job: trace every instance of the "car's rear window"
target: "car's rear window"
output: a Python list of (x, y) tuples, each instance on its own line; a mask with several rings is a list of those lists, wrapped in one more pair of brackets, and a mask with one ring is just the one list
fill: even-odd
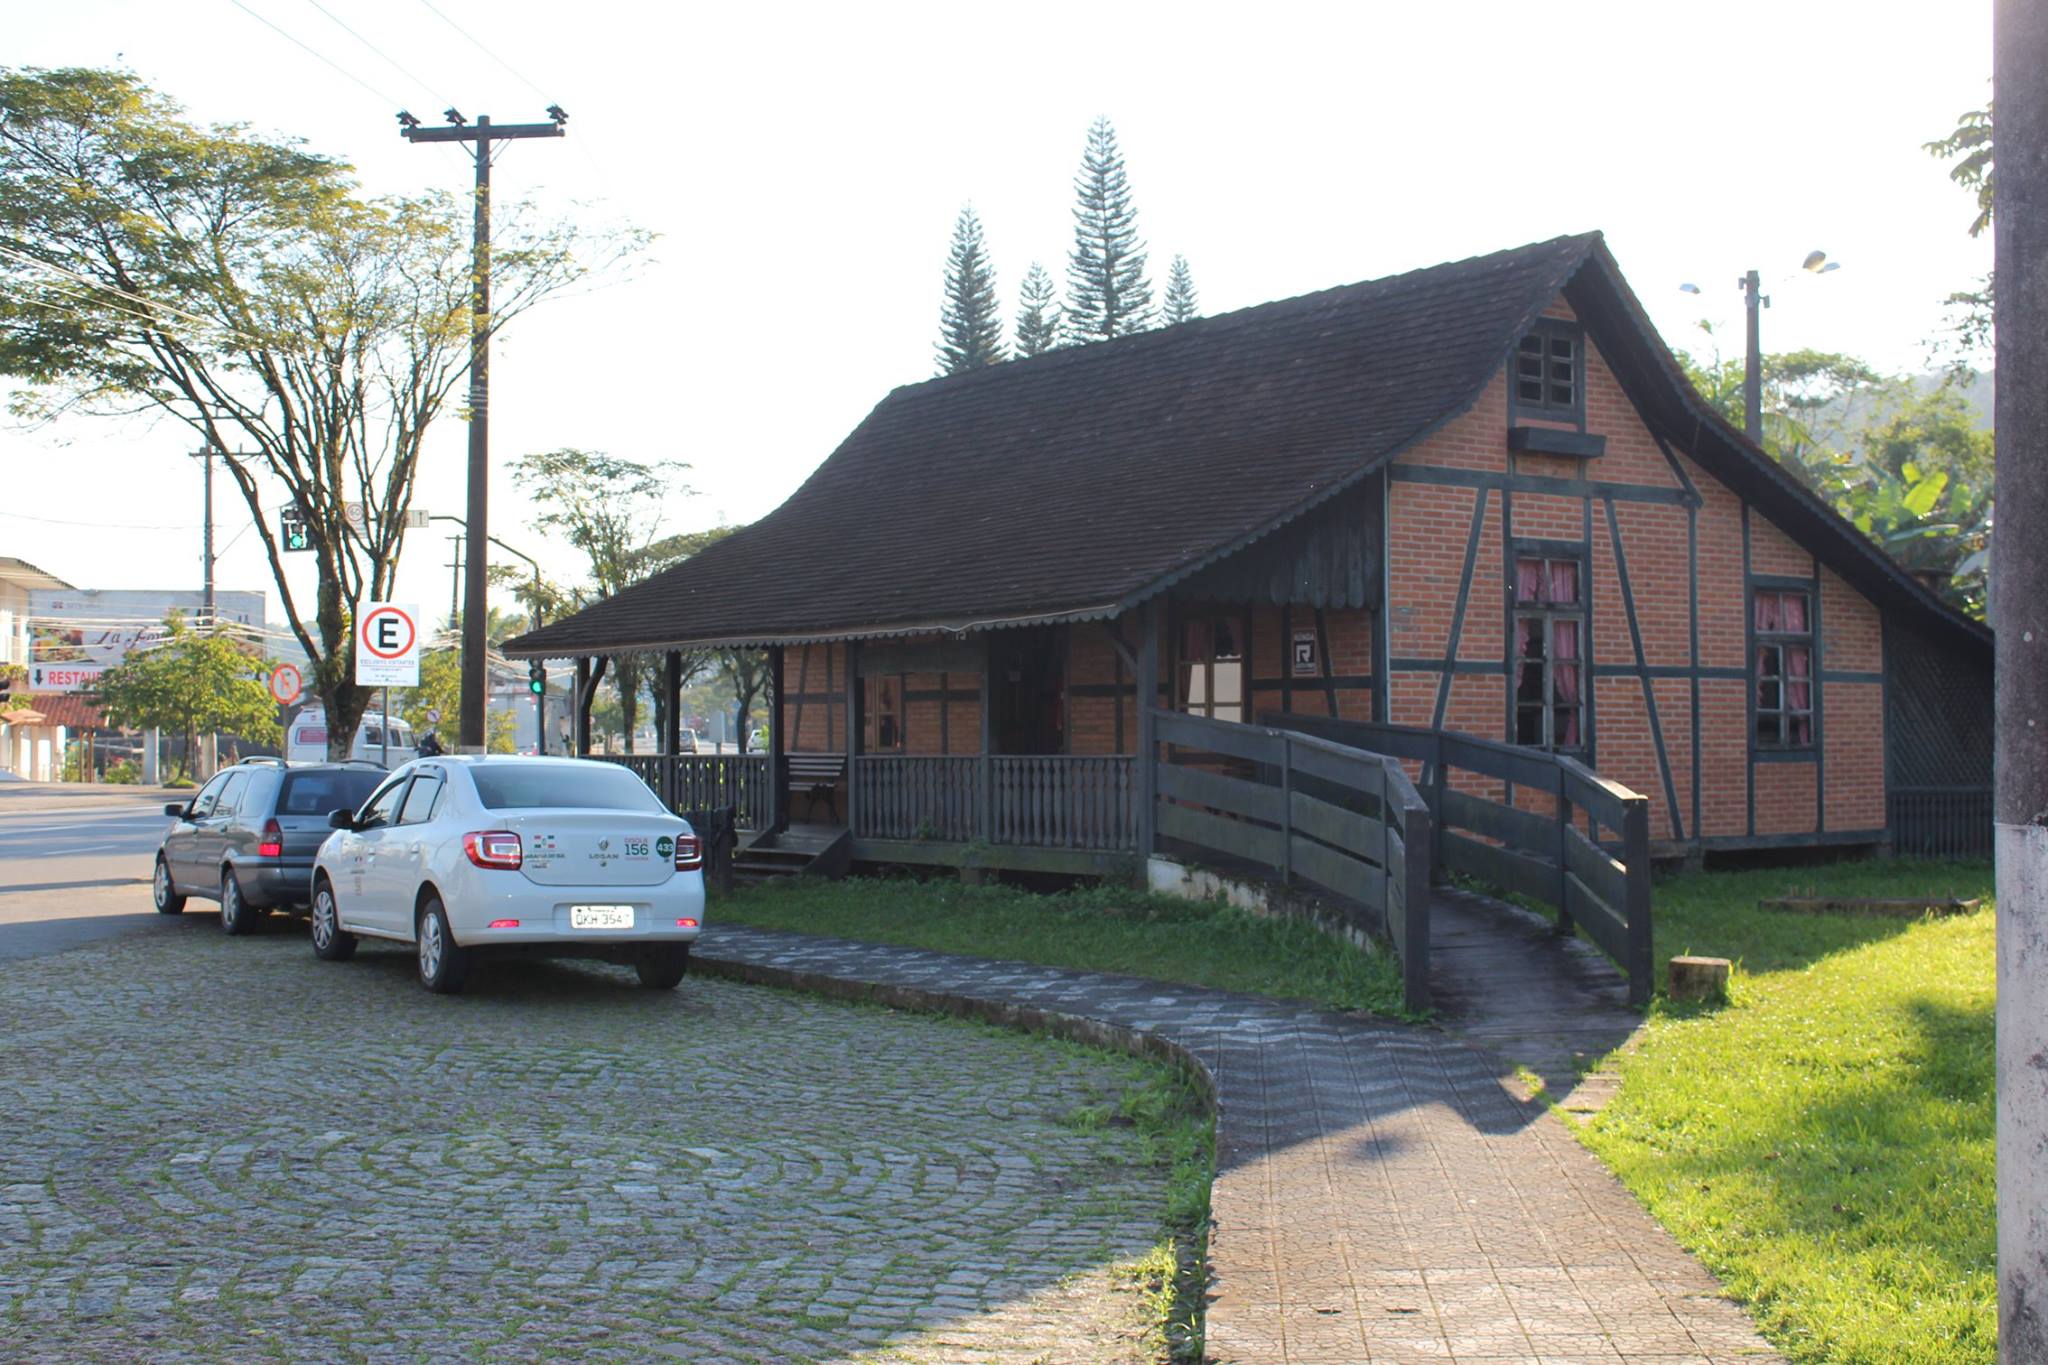
[(547, 807), (656, 812), (664, 808), (644, 782), (627, 769), (600, 762), (581, 764), (507, 762), (479, 764), (469, 769), (484, 806), (496, 810)]
[(338, 809), (356, 810), (386, 774), (380, 771), (349, 769), (293, 771), (286, 775), (279, 797), (278, 810), (280, 814), (325, 814)]

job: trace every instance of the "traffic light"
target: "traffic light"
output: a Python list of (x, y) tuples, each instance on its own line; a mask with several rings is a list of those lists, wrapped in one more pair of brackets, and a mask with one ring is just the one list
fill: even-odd
[(306, 520), (300, 507), (295, 504), (280, 510), (279, 519), (280, 536), (283, 551), (308, 551), (312, 549)]
[(529, 662), (529, 691), (536, 696), (544, 696), (546, 689), (546, 671), (543, 661), (536, 659)]

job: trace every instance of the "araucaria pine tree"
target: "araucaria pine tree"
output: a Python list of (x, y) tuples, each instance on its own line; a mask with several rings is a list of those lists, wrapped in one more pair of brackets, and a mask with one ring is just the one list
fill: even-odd
[(1005, 359), (993, 268), (989, 261), (978, 216), (969, 204), (959, 214), (946, 268), (940, 339), (936, 346), (940, 375), (950, 375), (995, 364)]
[(1187, 322), (1199, 316), (1199, 301), (1190, 268), (1184, 256), (1177, 254), (1172, 259), (1164, 302), (1164, 322), (1169, 325)]
[(1069, 262), (1065, 328), (1068, 339), (1078, 343), (1127, 335), (1151, 327), (1154, 314), (1151, 285), (1147, 279), (1145, 245), (1137, 235), (1136, 214), (1123, 161), (1111, 123), (1102, 116), (1091, 126), (1081, 167), (1076, 179), (1076, 243)]
[(1061, 315), (1052, 278), (1042, 264), (1034, 262), (1023, 281), (1015, 330), (1016, 352), (1021, 357), (1030, 357), (1054, 348), (1059, 344)]

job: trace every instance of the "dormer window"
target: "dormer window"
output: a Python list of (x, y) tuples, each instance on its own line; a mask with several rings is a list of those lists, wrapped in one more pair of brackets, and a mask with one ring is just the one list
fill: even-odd
[(1583, 334), (1575, 324), (1543, 318), (1519, 342), (1513, 358), (1512, 385), (1513, 408), (1518, 416), (1577, 422), (1583, 418)]

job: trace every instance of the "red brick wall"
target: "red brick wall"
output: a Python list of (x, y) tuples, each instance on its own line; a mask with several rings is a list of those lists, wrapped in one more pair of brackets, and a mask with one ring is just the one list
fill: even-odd
[[(1823, 762), (1749, 762), (1748, 682), (1734, 678), (1700, 680), (1697, 717), (1689, 677), (1651, 680), (1666, 763), (1660, 766), (1641, 677), (1620, 674), (1592, 679), (1597, 768), (1650, 799), (1653, 838), (1671, 838), (1681, 823), (1686, 836), (1748, 836), (1753, 794), (1756, 835), (1812, 833), (1820, 828), (1816, 784), (1825, 769), (1827, 831), (1868, 830), (1884, 825), (1882, 686), (1875, 681), (1821, 681)], [(1747, 668), (1743, 504), (1736, 495), (1679, 452), (1678, 467), (1697, 492), (1697, 602), (1688, 564), (1688, 512), (1682, 504), (1616, 499), (1613, 529), (1602, 497), (1590, 500), (1590, 656), (1600, 665), (1634, 668), (1638, 660), (1622, 595), (1615, 534), (1626, 559), (1646, 666), (1689, 667), (1696, 625), (1703, 668)], [(1676, 490), (1685, 487), (1590, 337), (1586, 368), (1587, 430), (1606, 437), (1606, 453), (1594, 460), (1511, 455), (1507, 448), (1507, 372), (1498, 373), (1474, 406), (1399, 458), (1398, 465), (1509, 473)], [(1389, 490), (1389, 646), (1395, 659), (1440, 660), (1446, 651), (1478, 489), (1395, 480)], [(1502, 662), (1507, 537), (1586, 542), (1588, 501), (1577, 495), (1514, 492), (1505, 526), (1500, 491), (1488, 493), (1478, 554), (1456, 655), (1464, 661)], [(1827, 675), (1882, 669), (1882, 621), (1871, 603), (1827, 570), (1820, 570), (1821, 664)], [(1494, 739), (1508, 734), (1504, 674), (1464, 675), (1452, 679), (1445, 724)], [(1752, 572), (1806, 577), (1816, 574), (1815, 557), (1752, 507), (1746, 516)], [(1390, 678), (1390, 718), (1398, 724), (1429, 725), (1443, 674), (1417, 665)], [(1693, 732), (1697, 724), (1700, 745), (1698, 810), (1694, 809)], [(1559, 298), (1547, 315), (1570, 319), (1572, 310)]]

